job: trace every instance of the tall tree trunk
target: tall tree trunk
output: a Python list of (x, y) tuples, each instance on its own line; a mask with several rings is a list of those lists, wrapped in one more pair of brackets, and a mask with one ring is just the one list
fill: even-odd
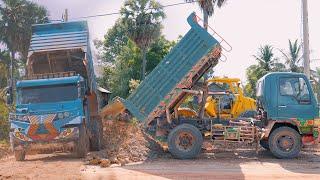
[(208, 30), (208, 15), (207, 11), (203, 10), (203, 17), (204, 21), (203, 19), (204, 23), (203, 21), (204, 24), (203, 25), (206, 30)]
[(147, 49), (145, 48), (143, 48), (142, 51), (143, 55), (142, 53), (143, 56), (142, 59), (143, 57), (142, 62), (142, 69), (141, 80), (144, 80), (145, 79), (146, 69), (146, 60), (147, 62), (146, 57), (146, 53)]
[(13, 66), (13, 62), (15, 58), (15, 52), (13, 51), (11, 51), (10, 66), (10, 74), (8, 75), (10, 79), (9, 86), (12, 87), (13, 87), (14, 83), (13, 78), (14, 67)]

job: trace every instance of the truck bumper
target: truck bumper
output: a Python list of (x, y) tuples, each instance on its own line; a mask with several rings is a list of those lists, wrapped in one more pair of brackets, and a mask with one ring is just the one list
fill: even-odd
[(15, 128), (14, 131), (10, 132), (10, 136), (11, 148), (14, 150), (28, 149), (29, 150), (47, 149), (53, 147), (61, 147), (72, 146), (73, 142), (79, 138), (79, 128), (75, 127), (70, 127), (72, 128), (67, 128), (62, 131), (59, 135), (52, 139), (48, 140), (49, 139), (39, 140), (34, 140), (22, 132), (18, 131)]

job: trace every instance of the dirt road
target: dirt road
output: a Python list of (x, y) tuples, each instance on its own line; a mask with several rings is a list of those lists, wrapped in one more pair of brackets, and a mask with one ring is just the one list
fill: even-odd
[(194, 160), (178, 160), (168, 157), (120, 167), (103, 168), (86, 165), (83, 160), (73, 158), (68, 154), (40, 155), (36, 155), (28, 156), (26, 162), (16, 162), (13, 157), (0, 160), (0, 179), (95, 179), (175, 179), (244, 179), (302, 179), (306, 180), (315, 179), (320, 179), (320, 153), (302, 153), (297, 159), (287, 160), (282, 160), (274, 159), (268, 151), (261, 151), (257, 156), (254, 151), (238, 151), (236, 152), (219, 152), (203, 154), (198, 158)]

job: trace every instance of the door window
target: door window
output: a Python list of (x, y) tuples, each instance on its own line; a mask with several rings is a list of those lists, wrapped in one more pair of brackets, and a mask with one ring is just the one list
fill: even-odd
[(289, 96), (294, 97), (296, 101), (300, 104), (309, 104), (310, 102), (310, 93), (307, 84), (303, 78), (280, 78), (280, 95), (283, 96)]

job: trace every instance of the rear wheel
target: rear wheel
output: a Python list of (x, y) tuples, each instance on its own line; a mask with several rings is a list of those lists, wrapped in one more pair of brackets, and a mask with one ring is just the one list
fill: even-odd
[(14, 150), (14, 154), (16, 161), (24, 161), (25, 159), (26, 151), (24, 150)]
[(203, 139), (201, 132), (194, 126), (189, 124), (181, 124), (173, 129), (169, 134), (168, 139), (168, 147), (171, 154), (175, 157), (181, 159), (188, 159), (196, 157), (199, 154), (201, 150)]
[(74, 154), (75, 152), (76, 157), (82, 158), (86, 156), (89, 150), (89, 137), (88, 137), (86, 129), (84, 125), (81, 125), (79, 128), (79, 138), (76, 140), (75, 145)]
[(301, 137), (299, 133), (295, 130), (289, 127), (279, 127), (272, 132), (269, 138), (269, 144), (270, 150), (275, 157), (284, 159), (287, 158), (292, 158), (297, 157), (301, 150), (302, 145), (301, 141)]
[(90, 139), (91, 150), (96, 151), (98, 151), (102, 149), (103, 143), (103, 130), (102, 123), (101, 119), (96, 119), (92, 124), (91, 128), (92, 136)]

